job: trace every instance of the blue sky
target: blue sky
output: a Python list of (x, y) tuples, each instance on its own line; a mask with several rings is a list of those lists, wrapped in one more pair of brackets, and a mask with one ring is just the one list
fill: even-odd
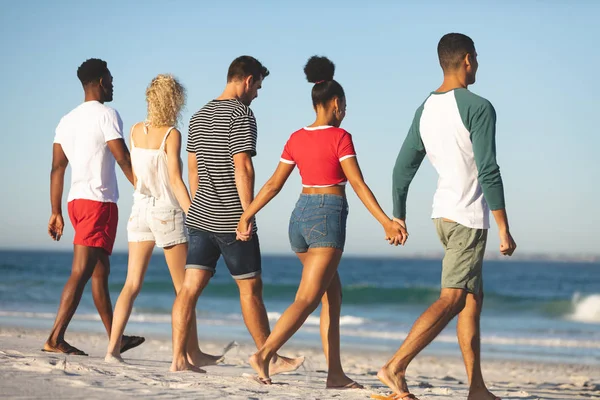
[[(0, 69), (4, 94), (0, 99), (0, 107), (5, 125), (0, 171), (3, 185), (0, 232), (1, 248), (70, 249), (73, 232), (69, 224), (62, 243), (52, 243), (45, 230), (50, 213), (49, 185), (52, 139), (59, 119), (84, 99), (75, 69), (88, 57), (105, 58), (115, 79), (114, 106), (123, 118), (125, 130), (145, 117), (144, 88), (157, 73), (174, 73), (188, 89), (188, 102), (180, 129), (186, 133), (190, 115), (222, 91), (229, 62), (243, 53), (257, 57), (272, 71), (252, 106), (259, 125), (258, 155), (255, 160), (259, 188), (275, 169), (284, 142), (295, 129), (313, 122), (310, 87), (301, 70), (311, 54), (326, 55), (336, 63), (336, 78), (345, 88), (349, 108), (343, 127), (352, 133), (365, 178), (387, 212), (391, 213), (391, 173), (395, 158), (411, 122), (413, 113), (430, 91), (438, 87), (442, 79), (435, 48), (442, 34), (459, 31), (473, 37), (479, 56), (478, 81), (470, 90), (491, 100), (498, 114), (497, 145), (512, 231), (522, 253), (598, 254), (600, 147), (598, 124), (600, 58), (596, 40), (600, 35), (600, 3), (556, 1), (463, 2), (426, 1), (414, 6), (391, 1), (302, 1), (293, 5), (272, 1), (241, 2), (149, 1), (143, 3), (118, 1), (3, 2), (0, 6)], [(388, 247), (382, 239), (383, 232), (352, 191), (348, 192), (350, 211), (346, 252), (351, 254), (408, 255), (441, 251), (429, 214), (437, 175), (426, 160), (410, 188), (408, 207), (409, 244), (403, 249)], [(288, 253), (287, 222), (301, 185), (297, 172), (279, 195), (258, 217), (262, 247), (264, 253)], [(120, 221), (116, 249), (126, 249), (126, 222), (132, 202), (132, 189), (120, 173)], [(497, 252), (498, 240), (493, 227), (488, 252)]]

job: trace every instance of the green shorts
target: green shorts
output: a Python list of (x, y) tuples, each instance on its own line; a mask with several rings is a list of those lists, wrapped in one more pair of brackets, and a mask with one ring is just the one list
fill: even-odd
[(442, 264), (442, 273), (441, 288), (453, 288), (464, 289), (473, 294), (480, 294), (483, 289), (482, 266), (487, 240), (487, 229), (476, 229), (466, 227), (458, 223), (445, 221), (441, 218), (436, 218), (434, 221), (438, 235), (445, 251), (445, 253)]

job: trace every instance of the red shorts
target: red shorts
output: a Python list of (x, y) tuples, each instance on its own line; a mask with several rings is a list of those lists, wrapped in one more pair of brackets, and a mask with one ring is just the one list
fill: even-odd
[(68, 211), (70, 219), (75, 231), (73, 244), (91, 247), (99, 247), (103, 249), (110, 255), (112, 252), (116, 236), (118, 217), (118, 209), (116, 203), (108, 202), (101, 202), (83, 199), (76, 199), (68, 202)]

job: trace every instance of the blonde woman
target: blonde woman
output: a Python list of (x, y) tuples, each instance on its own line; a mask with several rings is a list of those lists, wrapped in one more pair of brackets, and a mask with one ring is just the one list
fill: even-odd
[[(134, 301), (140, 291), (154, 246), (163, 248), (167, 264), (177, 293), (181, 288), (184, 276), (187, 252), (187, 241), (184, 224), (184, 212), (188, 212), (191, 202), (190, 196), (182, 178), (180, 151), (181, 145), (181, 134), (175, 127), (179, 121), (181, 110), (185, 102), (185, 89), (172, 75), (159, 75), (152, 80), (146, 91), (148, 111), (147, 120), (136, 124), (131, 128), (130, 141), (135, 190), (132, 210), (127, 227), (129, 247), (128, 271), (125, 284), (116, 303), (109, 345), (105, 359), (108, 362), (123, 362), (120, 352), (122, 334), (131, 313)], [(198, 372), (205, 372), (198, 367), (215, 363), (219, 357), (204, 354), (199, 350), (195, 315), (189, 326), (189, 339), (186, 345), (187, 359)]]

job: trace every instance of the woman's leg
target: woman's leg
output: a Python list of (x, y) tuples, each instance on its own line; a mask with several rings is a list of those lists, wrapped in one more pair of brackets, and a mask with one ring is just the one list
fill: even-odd
[[(176, 293), (178, 294), (183, 284), (188, 247), (187, 243), (182, 243), (164, 249), (165, 258), (170, 272)], [(196, 317), (195, 311), (189, 326), (188, 340), (186, 345), (186, 349), (188, 360), (193, 366), (200, 367), (210, 365), (215, 365), (222, 356), (215, 356), (204, 353), (199, 349)]]
[(320, 331), (323, 347), (328, 367), (327, 388), (345, 388), (349, 387), (356, 388), (361, 388), (363, 387), (345, 375), (341, 362), (340, 347), (340, 320), (342, 300), (342, 288), (339, 276), (337, 271), (321, 301)]
[(273, 356), (302, 325), (308, 317), (317, 307), (335, 275), (343, 250), (331, 248), (315, 248), (309, 249), (304, 258), (302, 278), (294, 303), (283, 313), (263, 347), (249, 359), (251, 365), (258, 373), (260, 378), (269, 379), (269, 362)]
[(144, 277), (147, 270), (155, 243), (154, 241), (147, 241), (143, 242), (129, 242), (129, 248), (128, 269), (126, 281), (117, 301), (115, 307), (109, 344), (105, 360), (108, 361), (123, 361), (120, 354), (122, 336), (133, 307), (133, 303), (141, 289)]

